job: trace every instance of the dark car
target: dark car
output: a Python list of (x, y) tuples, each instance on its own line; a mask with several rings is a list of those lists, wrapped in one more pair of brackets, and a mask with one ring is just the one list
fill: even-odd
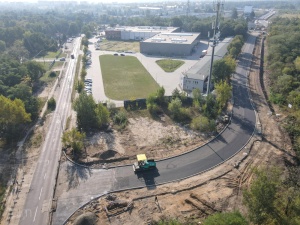
[(118, 56), (118, 53), (115, 53), (114, 56)]
[(125, 56), (125, 54), (120, 54), (121, 56)]
[(71, 55), (71, 59), (74, 59), (75, 58), (73, 54)]

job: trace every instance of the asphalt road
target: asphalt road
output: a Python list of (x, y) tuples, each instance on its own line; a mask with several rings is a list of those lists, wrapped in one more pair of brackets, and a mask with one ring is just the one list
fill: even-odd
[[(59, 96), (56, 100), (56, 109), (53, 115), (52, 120), (43, 145), (40, 154), (30, 187), (30, 190), (27, 196), (22, 215), (21, 216), (19, 225), (39, 225), (48, 224), (50, 208), (51, 207), (56, 175), (61, 152), (61, 137), (71, 106), (70, 102), (77, 59), (76, 58), (69, 61), (65, 76), (60, 79), (59, 89), (60, 87), (60, 92)], [(80, 39), (78, 38), (74, 42), (74, 46), (72, 54), (78, 55), (80, 44)]]
[(231, 157), (242, 149), (248, 142), (255, 129), (256, 117), (250, 101), (247, 85), (247, 78), (251, 63), (252, 55), (256, 38), (253, 32), (246, 41), (239, 59), (239, 62), (232, 80), (233, 87), (234, 103), (232, 119), (230, 124), (224, 132), (211, 142), (193, 151), (186, 154), (157, 162), (157, 170), (148, 171), (135, 175), (131, 166), (124, 166), (106, 170), (100, 169), (90, 169), (76, 166), (68, 162), (61, 163), (61, 171), (67, 174), (69, 186), (68, 191), (62, 194), (58, 199), (56, 211), (53, 216), (53, 225), (59, 225), (64, 224), (64, 222), (76, 209), (85, 203), (98, 196), (106, 193), (112, 191), (137, 187), (152, 186), (185, 178), (205, 171), (216, 166)]

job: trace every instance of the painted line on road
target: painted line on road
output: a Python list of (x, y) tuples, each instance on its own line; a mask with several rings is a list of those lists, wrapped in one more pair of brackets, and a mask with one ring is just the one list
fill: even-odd
[(40, 192), (39, 199), (40, 200), (43, 188), (44, 187), (42, 187)]
[(47, 172), (46, 174), (45, 172), (44, 176), (44, 180), (45, 180)]
[(36, 209), (33, 220), (34, 223), (35, 220), (38, 207), (37, 205)]

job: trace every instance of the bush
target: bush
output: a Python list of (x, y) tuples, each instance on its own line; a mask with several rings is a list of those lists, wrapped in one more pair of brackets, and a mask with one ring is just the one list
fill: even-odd
[(78, 81), (76, 87), (77, 92), (80, 93), (84, 90), (84, 83), (82, 81)]
[(128, 122), (127, 114), (125, 110), (121, 110), (117, 113), (116, 113), (113, 119), (114, 123), (118, 125), (122, 128), (125, 128)]
[(49, 75), (49, 77), (56, 77), (57, 75), (55, 71), (51, 71)]
[(195, 130), (202, 132), (211, 132), (215, 130), (215, 121), (213, 120), (209, 120), (207, 117), (203, 116), (199, 116), (195, 118), (194, 117), (191, 123), (191, 127), (194, 131)]
[(54, 111), (56, 107), (56, 102), (54, 98), (52, 97), (48, 100), (47, 107), (48, 109), (52, 111)]
[(186, 121), (190, 119), (189, 111), (186, 109), (182, 107), (182, 101), (178, 98), (176, 98), (171, 101), (168, 106), (168, 110), (170, 111), (171, 115), (171, 116), (175, 121), (182, 122)]

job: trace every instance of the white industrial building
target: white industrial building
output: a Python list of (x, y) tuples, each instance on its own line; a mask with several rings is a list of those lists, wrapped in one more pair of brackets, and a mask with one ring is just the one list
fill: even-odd
[[(180, 80), (180, 85), (181, 89), (189, 94), (193, 91), (193, 89), (199, 88), (202, 93), (206, 86), (206, 85), (210, 70), (211, 56), (212, 49), (209, 49), (206, 55), (202, 58), (190, 69), (186, 72), (181, 75)], [(215, 48), (214, 61), (217, 60), (221, 59), (226, 55), (228, 46), (232, 40), (232, 38), (226, 38), (218, 44)]]
[(135, 40), (140, 41), (148, 39), (160, 33), (168, 33), (175, 32), (179, 30), (179, 28), (175, 27), (170, 27), (150, 26), (138, 26), (134, 27), (121, 27), (109, 28), (105, 30), (105, 34), (107, 39), (120, 40)]
[(200, 37), (200, 33), (181, 33), (175, 32), (171, 33), (161, 33), (154, 36), (145, 40), (140, 42), (140, 52), (144, 54), (156, 55), (171, 56), (186, 56), (191, 55), (197, 45), (198, 45)]

